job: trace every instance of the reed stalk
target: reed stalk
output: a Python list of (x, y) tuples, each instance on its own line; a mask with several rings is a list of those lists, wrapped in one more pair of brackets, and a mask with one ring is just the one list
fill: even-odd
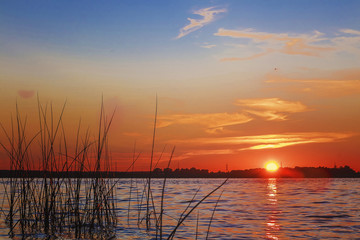
[[(107, 118), (102, 100), (100, 111), (98, 127), (96, 136), (92, 137), (89, 129), (83, 130), (79, 121), (76, 133), (74, 146), (70, 146), (63, 121), (65, 112), (66, 101), (62, 106), (57, 116), (51, 103), (41, 104), (38, 95), (37, 104), (39, 129), (31, 135), (28, 134), (28, 117), (22, 117), (17, 102), (15, 106), (15, 118), (11, 117), (11, 125), (9, 131), (0, 123), (6, 142), (0, 142), (0, 147), (8, 154), (9, 164), (9, 169), (17, 174), (18, 178), (10, 178), (4, 185), (4, 195), (3, 202), (10, 207), (6, 210), (1, 208), (0, 214), (5, 215), (6, 223), (9, 228), (9, 238), (18, 235), (25, 237), (34, 238), (36, 234), (43, 233), (49, 239), (57, 238), (94, 239), (107, 239), (114, 238), (114, 231), (118, 219), (116, 207), (118, 197), (115, 192), (120, 180), (105, 179), (104, 176), (109, 176), (111, 154), (109, 150), (108, 136), (110, 132), (110, 127), (114, 119), (115, 111)], [(191, 200), (179, 217), (170, 216), (166, 211), (166, 195), (167, 173), (165, 169), (159, 194), (153, 186), (154, 170), (161, 160), (165, 151), (166, 145), (157, 159), (155, 152), (155, 147), (158, 107), (158, 101), (156, 96), (155, 114), (151, 150), (150, 163), (148, 177), (144, 179), (142, 193), (135, 180), (131, 178), (128, 200), (127, 225), (131, 227), (132, 203), (135, 188), (137, 223), (138, 228), (145, 230), (148, 234), (156, 239), (173, 239), (179, 228), (193, 211), (211, 195), (227, 182), (225, 181), (194, 204), (199, 190), (195, 192)], [(126, 171), (131, 170), (134, 174), (134, 167), (141, 153), (136, 154), (136, 142), (131, 164)], [(36, 178), (28, 173), (36, 168), (43, 173), (42, 178)], [(176, 222), (169, 233), (163, 230), (171, 227), (164, 217), (173, 218)], [(75, 171), (79, 175), (74, 179), (60, 177), (60, 173), (68, 176)], [(173, 147), (166, 169), (169, 169), (175, 152), (175, 147)], [(86, 172), (93, 172), (95, 177), (88, 179), (82, 178)], [(208, 228), (207, 238), (219, 198), (212, 213)], [(196, 239), (198, 236), (199, 212), (196, 223)], [(35, 166), (35, 159), (41, 163)]]

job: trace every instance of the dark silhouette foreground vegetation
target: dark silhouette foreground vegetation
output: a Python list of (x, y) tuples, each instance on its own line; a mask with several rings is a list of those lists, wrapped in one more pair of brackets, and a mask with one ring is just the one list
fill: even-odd
[[(103, 104), (100, 111), (98, 128), (94, 136), (89, 129), (84, 131), (79, 123), (74, 146), (70, 146), (63, 121), (63, 115), (65, 111), (65, 103), (58, 117), (54, 112), (51, 104), (42, 105), (38, 99), (38, 121), (39, 129), (33, 134), (29, 134), (27, 121), (27, 117), (22, 117), (17, 105), (15, 116), (11, 120), (11, 125), (7, 128), (0, 123), (0, 129), (5, 138), (5, 142), (0, 142), (0, 149), (7, 154), (9, 162), (9, 170), (1, 171), (2, 192), (0, 210), (0, 216), (4, 221), (9, 230), (8, 236), (13, 239), (117, 239), (118, 219), (127, 219), (128, 227), (132, 229), (136, 228), (147, 235), (149, 239), (173, 239), (191, 214), (211, 196), (226, 183), (227, 179), (203, 196), (197, 195), (200, 189), (194, 193), (187, 206), (179, 216), (169, 216), (166, 207), (166, 181), (168, 176), (166, 172), (161, 173), (162, 181), (160, 193), (155, 191), (152, 182), (154, 177), (160, 177), (159, 173), (153, 163), (156, 127), (157, 110), (156, 106), (153, 136), (149, 171), (144, 176), (143, 186), (134, 187), (137, 183), (131, 177), (130, 186), (120, 186), (120, 181), (114, 178), (117, 173), (110, 172), (111, 166), (111, 156), (108, 146), (108, 136), (114, 113), (108, 118), (104, 112)], [(128, 214), (124, 216), (118, 216), (119, 212), (118, 202), (128, 201)], [(134, 150), (134, 155), (128, 171), (132, 171), (139, 156)], [(221, 195), (217, 199), (207, 230), (204, 234), (209, 235), (211, 222)], [(116, 190), (120, 187), (130, 188), (128, 194), (117, 195)], [(174, 146), (168, 162), (169, 169), (174, 151)], [(40, 162), (40, 168), (35, 168), (35, 162)], [(200, 232), (196, 226), (195, 234), (196, 238)], [(130, 215), (138, 217), (130, 220)], [(198, 226), (199, 216), (195, 225)], [(35, 172), (31, 169), (41, 169)], [(130, 177), (137, 173), (131, 173)]]

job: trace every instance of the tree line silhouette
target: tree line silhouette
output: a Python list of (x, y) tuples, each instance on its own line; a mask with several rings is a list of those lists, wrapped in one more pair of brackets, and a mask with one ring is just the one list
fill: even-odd
[[(346, 165), (344, 166), (331, 168), (325, 167), (308, 167), (280, 168), (274, 172), (270, 172), (263, 168), (259, 168), (242, 170), (222, 171), (212, 172), (206, 169), (186, 168), (177, 169), (165, 168), (164, 169), (158, 168), (154, 169), (150, 176), (154, 178), (165, 178), (163, 177), (172, 178), (266, 178), (270, 177), (287, 178), (360, 178), (360, 172), (357, 172), (350, 167)], [(46, 176), (56, 178), (91, 178), (95, 177), (112, 178), (148, 178), (150, 173), (146, 171), (123, 172), (117, 171), (110, 171), (94, 172), (90, 171), (86, 172), (72, 171), (49, 171), (27, 170), (0, 170), (0, 178), (17, 178), (28, 177), (33, 178)]]

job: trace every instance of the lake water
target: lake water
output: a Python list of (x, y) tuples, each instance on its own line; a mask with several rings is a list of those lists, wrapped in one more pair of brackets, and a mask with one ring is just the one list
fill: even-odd
[[(193, 211), (178, 230), (174, 239), (205, 239), (208, 233), (208, 239), (344, 239), (360, 239), (360, 179), (230, 179), (227, 183)], [(155, 237), (154, 232), (146, 232), (142, 219), (144, 215), (139, 214), (139, 209), (145, 205), (141, 201), (145, 181), (141, 179), (130, 181), (130, 179), (119, 179), (116, 188), (116, 197), (117, 201), (116, 210), (118, 218), (118, 223), (115, 229), (116, 239), (150, 239)], [(164, 236), (168, 235), (173, 229), (182, 213), (188, 205), (192, 206), (204, 196), (225, 180), (222, 179), (167, 179), (164, 202)], [(161, 189), (163, 181), (155, 178), (151, 183), (155, 209), (159, 212)], [(0, 222), (0, 238), (6, 238), (9, 231), (2, 216)], [(129, 210), (130, 185), (132, 185), (130, 206)], [(210, 220), (214, 212), (209, 233), (208, 229)], [(4, 187), (1, 187), (1, 196), (4, 196)], [(193, 202), (191, 200), (197, 192)], [(217, 203), (216, 212), (214, 209)]]

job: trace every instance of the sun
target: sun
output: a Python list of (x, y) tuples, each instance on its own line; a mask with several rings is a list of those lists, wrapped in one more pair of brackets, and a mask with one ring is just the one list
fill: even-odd
[(267, 171), (274, 172), (278, 170), (279, 166), (277, 162), (275, 161), (269, 161), (265, 163), (265, 167)]

